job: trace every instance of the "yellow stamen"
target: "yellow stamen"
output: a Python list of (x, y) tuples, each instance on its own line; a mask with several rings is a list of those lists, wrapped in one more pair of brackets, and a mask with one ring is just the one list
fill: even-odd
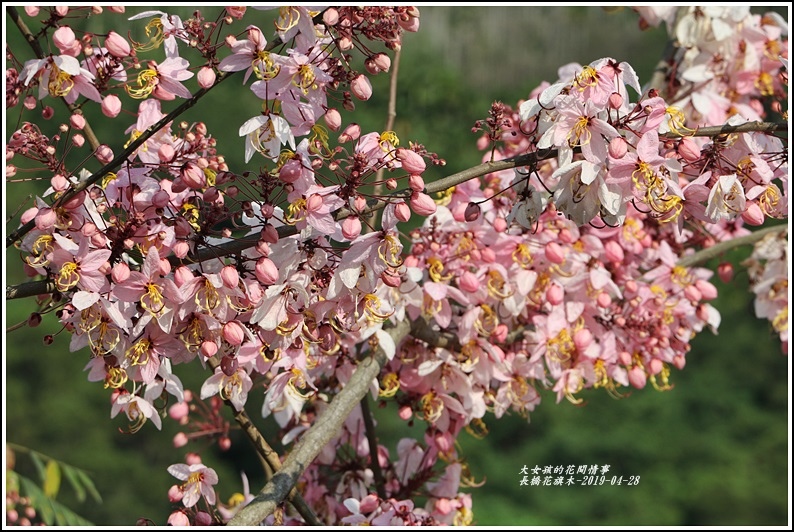
[(399, 139), (394, 131), (385, 131), (380, 135), (379, 140), (379, 144), (382, 150), (382, 151), (386, 152), (399, 145)]
[(382, 378), (379, 387), (379, 397), (389, 398), (394, 396), (400, 388), (400, 383), (398, 375), (391, 371)]
[(275, 78), (280, 71), (280, 66), (276, 65), (275, 61), (271, 57), (270, 52), (262, 50), (263, 51), (258, 51), (252, 62), (252, 69), (257, 78), (264, 80), (270, 80)]
[(437, 193), (437, 198), (434, 202), (438, 205), (444, 206), (448, 205), (451, 201), (452, 196), (455, 191), (455, 187), (453, 186)]
[(481, 304), (480, 307), (481, 311), (480, 316), (475, 320), (474, 327), (480, 335), (487, 337), (492, 334), (499, 323), (498, 317), (495, 311), (487, 304)]
[(78, 284), (80, 277), (78, 270), (79, 268), (77, 264), (73, 262), (67, 262), (61, 267), (60, 272), (55, 282), (56, 286), (59, 291), (64, 292), (72, 288)]
[(140, 303), (143, 309), (149, 312), (153, 315), (157, 315), (164, 309), (165, 305), (162, 288), (153, 283), (148, 283), (145, 287), (145, 292), (140, 299)]
[(107, 370), (104, 387), (106, 389), (109, 387), (114, 389), (118, 389), (122, 387), (126, 382), (128, 378), (126, 371), (122, 368), (116, 367), (112, 367)]
[(533, 262), (533, 258), (530, 252), (529, 244), (519, 243), (512, 254), (512, 260), (527, 270), (531, 266)]
[(304, 198), (298, 198), (287, 207), (287, 213), (284, 221), (289, 225), (293, 225), (299, 221), (306, 219), (306, 211), (307, 203)]
[(54, 64), (52, 64), (52, 70), (50, 74), (48, 85), (48, 90), (51, 95), (55, 97), (61, 97), (65, 96), (70, 92), (74, 85), (74, 82), (71, 75), (61, 70)]
[(438, 258), (432, 257), (427, 260), (429, 266), (428, 270), (428, 274), (432, 281), (437, 282), (445, 282), (449, 280), (453, 277), (451, 273), (445, 276), (441, 274), (445, 268), (443, 264)]
[[(148, 23), (145, 28), (146, 37), (151, 37), (149, 43), (139, 43), (133, 40), (133, 47), (138, 51), (150, 51), (158, 48), (163, 41), (164, 41), (163, 26), (162, 22), (160, 18), (155, 18)], [(156, 32), (154, 36), (150, 36), (152, 31)]]
[(378, 254), (380, 259), (388, 266), (395, 268), (399, 268), (403, 262), (401, 255), (402, 250), (402, 246), (398, 238), (391, 234), (386, 234), (378, 249)]
[(488, 277), (487, 284), (488, 291), (491, 296), (499, 299), (503, 299), (511, 296), (514, 292), (505, 286), (505, 280), (497, 270), (489, 270), (487, 277)]
[(581, 146), (589, 144), (593, 135), (588, 128), (590, 122), (590, 118), (585, 116), (580, 116), (573, 128), (569, 133), (567, 139), (570, 147)]
[[(685, 127), (686, 117), (682, 110), (676, 107), (671, 106), (666, 108), (666, 112), (669, 116), (668, 123), (668, 128), (677, 135), (685, 136), (694, 134), (697, 130)], [(686, 133), (682, 133), (683, 130)]]
[(145, 365), (149, 362), (150, 356), (150, 351), (152, 344), (148, 338), (143, 338), (131, 346), (125, 353), (125, 357), (129, 360), (131, 365)]
[(420, 406), (424, 419), (430, 423), (432, 423), (438, 420), (443, 412), (444, 408), (443, 401), (437, 396), (435, 392), (431, 390), (422, 396), (420, 400)]
[(220, 303), (220, 299), (217, 290), (209, 279), (205, 277), (205, 279), (201, 287), (197, 291), (194, 299), (197, 306), (203, 310), (211, 313)]
[(156, 71), (152, 69), (144, 69), (138, 74), (136, 82), (138, 86), (137, 88), (131, 88), (129, 84), (124, 85), (126, 90), (130, 96), (136, 99), (145, 99), (152, 93), (156, 86), (158, 81), (158, 75)]

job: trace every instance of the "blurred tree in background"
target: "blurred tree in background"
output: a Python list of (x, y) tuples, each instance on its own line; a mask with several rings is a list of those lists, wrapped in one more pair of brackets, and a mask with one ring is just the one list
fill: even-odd
[[(619, 401), (597, 391), (582, 394), (586, 405), (556, 404), (551, 391), (528, 421), (514, 416), (489, 424), (490, 434), (484, 439), (462, 438), (462, 454), (467, 457), (473, 476), (485, 485), (473, 489), (475, 522), (479, 525), (594, 525), (719, 526), (784, 525), (788, 519), (788, 430), (789, 364), (767, 322), (754, 319), (746, 276), (739, 267), (732, 285), (717, 283), (721, 296), (715, 304), (723, 316), (719, 335), (703, 334), (696, 339), (685, 371), (673, 373), (674, 390), (663, 393), (647, 388)], [(634, 65), (642, 82), (648, 80), (667, 38), (662, 28), (641, 32), (629, 10), (611, 13), (590, 7), (494, 7), (460, 8), (422, 7), (422, 31), (406, 38), (402, 49), (395, 130), (399, 137), (415, 139), (447, 161), (445, 169), (434, 168), (435, 178), (478, 164), (483, 156), (475, 148), (476, 136), (469, 131), (476, 120), (485, 117), (492, 100), (513, 104), (541, 81), (556, 79), (556, 68), (568, 62), (586, 63), (606, 55)], [(173, 482), (165, 467), (182, 460), (186, 451), (199, 450), (225, 480), (219, 494), (223, 500), (242, 487), (233, 480), (257, 458), (242, 435), (233, 435), (231, 449), (225, 453), (201, 447), (199, 442), (177, 450), (171, 443), (175, 423), (168, 419), (162, 433), (149, 426), (135, 436), (123, 433), (120, 420), (109, 420), (108, 394), (99, 383), (88, 383), (83, 368), (90, 357), (87, 350), (70, 354), (67, 334), (59, 334), (54, 318), (35, 328), (23, 327), (7, 334), (4, 361), (4, 438), (90, 471), (104, 502), (80, 504), (67, 489), (59, 499), (95, 524), (130, 525), (143, 516), (162, 523), (172, 508), (165, 493)], [(232, 81), (207, 96), (207, 107), (218, 110), (214, 116), (202, 116), (231, 169), (243, 170), (243, 145), (236, 129), (256, 111), (257, 101)], [(558, 487), (518, 486), (522, 466), (609, 464), (611, 475), (642, 477), (638, 486)], [(356, 117), (365, 132), (382, 128), (385, 122), (389, 79), (383, 75), (371, 101), (357, 104)], [(42, 188), (42, 182), (6, 184), (6, 207), (9, 213)], [(6, 328), (24, 320), (34, 308), (32, 301), (5, 302)], [(379, 436), (391, 449), (405, 433), (404, 425), (388, 425), (383, 415)], [(35, 467), (18, 455), (16, 471), (36, 479)], [(6, 285), (24, 281), (23, 272), (5, 269)], [(25, 43), (8, 27), (8, 46), (22, 47)], [(205, 377), (197, 373), (184, 387), (197, 389)], [(750, 249), (735, 251), (730, 260), (738, 265)], [(19, 265), (14, 248), (7, 250), (7, 263)], [(6, 128), (14, 127), (17, 117), (10, 113), (5, 120)], [(55, 334), (54, 344), (43, 346), (44, 334)], [(261, 484), (263, 478), (249, 478), (253, 487)], [(188, 17), (188, 8), (173, 8)], [(188, 112), (184, 120), (199, 119)]]

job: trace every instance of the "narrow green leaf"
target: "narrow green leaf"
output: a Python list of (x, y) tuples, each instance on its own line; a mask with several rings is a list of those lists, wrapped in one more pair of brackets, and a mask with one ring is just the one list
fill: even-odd
[(80, 503), (84, 502), (86, 498), (86, 491), (81, 482), (74, 468), (65, 464), (61, 464), (63, 473), (67, 480), (74, 490), (77, 498)]
[(81, 481), (83, 485), (91, 496), (96, 502), (101, 503), (102, 499), (92, 480), (90, 478), (85, 471), (78, 469), (74, 469), (77, 475)]
[(38, 472), (41, 483), (44, 483), (46, 479), (46, 468), (42, 459), (39, 454), (34, 451), (30, 451), (29, 455), (32, 461)]
[(80, 526), (84, 527), (91, 526), (94, 524), (75, 513), (67, 507), (50, 498), (32, 481), (23, 476), (19, 476), (20, 485), (22, 488), (21, 492), (30, 499), (30, 504), (36, 511), (40, 519), (47, 525), (68, 526)]
[(49, 498), (54, 500), (57, 496), (60, 488), (61, 480), (61, 469), (57, 461), (51, 459), (47, 462), (46, 471), (46, 476), (43, 485), (44, 494)]

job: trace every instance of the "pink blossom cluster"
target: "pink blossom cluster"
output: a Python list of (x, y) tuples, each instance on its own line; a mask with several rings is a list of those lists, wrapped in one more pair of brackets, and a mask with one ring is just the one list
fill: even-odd
[[(124, 414), (133, 433), (149, 422), (161, 429), (163, 398), (174, 398), (168, 414), (184, 428), (173, 441), (178, 447), (199, 436), (213, 437), (227, 449), (229, 425), (219, 413), (225, 403), (239, 413), (261, 398), (261, 415), (277, 421), (284, 446), (297, 441), (349, 381), (362, 358), (380, 349), (388, 359), (370, 393), (396, 403), (402, 421), (425, 423), (424, 443), (402, 439), (392, 459), (386, 446), (371, 450), (361, 409), (357, 409), (301, 477), (303, 497), (332, 524), (470, 524), (472, 499), (460, 489), (474, 484), (454, 445), (461, 430), (485, 436), (485, 413), (530, 415), (546, 391), (579, 404), (586, 388), (602, 388), (617, 398), (627, 395), (621, 387), (670, 389), (671, 368), (683, 369), (693, 335), (720, 324), (709, 270), (677, 264), (686, 253), (747, 232), (745, 227), (788, 215), (788, 161), (782, 139), (758, 131), (697, 137), (698, 127), (759, 121), (782, 95), (787, 42), (779, 20), (727, 10), (709, 19), (675, 11), (684, 53), (667, 87), (643, 91), (631, 65), (610, 58), (562, 67), (557, 82), (538, 87), (515, 110), (499, 102), (475, 128), (486, 131), (478, 143), (487, 161), (531, 154), (533, 164), (461, 181), (433, 199), (423, 179), (428, 166), (445, 162), (419, 144), (402, 145), (394, 131), (363, 132), (357, 123), (343, 124), (336, 104), (350, 111), (373, 94), (369, 77), (391, 69), (388, 54), (372, 50), (374, 42), (399, 50), (402, 32), (418, 30), (419, 10), (411, 6), (312, 8), (291, 5), (274, 12), (274, 39), (254, 23), (233, 34), (225, 27), (251, 19), (252, 8), (226, 7), (220, 17), (182, 19), (157, 10), (136, 15), (148, 40), (73, 32), (71, 16), (98, 10), (62, 8), (48, 9), (54, 52), (8, 69), (6, 104), (31, 110), (57, 97), (71, 104), (99, 106), (106, 117), (123, 122), (124, 161), (111, 168), (119, 148), (91, 146), (97, 173), (67, 168), (65, 150), (88, 150), (86, 122), (78, 108), (50, 136), (28, 121), (10, 135), (5, 156), (31, 159), (48, 170), (51, 186), (22, 216), (21, 248), (28, 274), (48, 280), (73, 351), (89, 347), (88, 378), (111, 389), (111, 417)], [(237, 129), (246, 162), (256, 160), (258, 172), (231, 169), (205, 124), (167, 121), (171, 100), (197, 98), (236, 71), (262, 106)], [(216, 472), (193, 459), (168, 469), (181, 482), (168, 496), (183, 507), (168, 520), (172, 524), (213, 524), (212, 507), (228, 520), (250, 497), (223, 506), (216, 502)], [(759, 316), (770, 318), (786, 343), (785, 245), (761, 251), (752, 268)], [(199, 363), (209, 373), (197, 397), (183, 387), (176, 366)], [(396, 343), (384, 326), (408, 320), (415, 324), (410, 338)], [(400, 229), (414, 214), (425, 222), (409, 233), (409, 250)], [(641, 12), (649, 23), (667, 17), (664, 7)], [(363, 52), (364, 72), (352, 69), (351, 54)], [(422, 508), (412, 501), (419, 491), (429, 496)], [(145, 52), (162, 53), (162, 60), (138, 58)], [(383, 216), (376, 226), (369, 215), (379, 208)], [(7, 177), (19, 170), (9, 162)]]
[(756, 316), (770, 321), (773, 331), (779, 335), (782, 352), (788, 353), (789, 331), (789, 254), (790, 243), (786, 233), (771, 233), (755, 244), (752, 255), (742, 264), (747, 267), (752, 292), (756, 295), (754, 306)]

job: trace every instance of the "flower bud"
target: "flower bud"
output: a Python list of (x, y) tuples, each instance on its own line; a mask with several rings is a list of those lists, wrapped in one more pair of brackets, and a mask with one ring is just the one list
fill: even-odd
[(213, 86), (216, 80), (216, 75), (215, 70), (209, 67), (203, 66), (199, 71), (197, 75), (197, 80), (200, 87), (204, 89), (207, 89)]
[(189, 405), (186, 401), (184, 401), (174, 404), (168, 408), (168, 416), (175, 420), (178, 421), (188, 416), (190, 412)]
[[(182, 490), (176, 485), (172, 485), (168, 491), (168, 498), (171, 503), (176, 503), (182, 500), (183, 496)], [(174, 512), (169, 519), (169, 524), (172, 518), (175, 514), (179, 513), (183, 515), (185, 520), (185, 526), (189, 525), (187, 518), (182, 512)]]
[(424, 190), (425, 186), (423, 179), (420, 175), (414, 174), (409, 175), (409, 187), (413, 190), (418, 192), (422, 192)]
[(556, 283), (552, 283), (548, 288), (546, 292), (546, 299), (550, 304), (554, 305), (558, 305), (562, 303), (564, 299), (564, 292), (563, 287)]
[(121, 262), (114, 265), (111, 271), (111, 277), (114, 283), (118, 283), (117, 284), (125, 282), (130, 276), (130, 268), (125, 262)]
[(347, 126), (340, 135), (338, 139), (339, 144), (357, 140), (360, 137), (361, 129), (359, 125), (355, 123), (352, 123)]
[(213, 341), (206, 340), (201, 343), (200, 350), (201, 354), (206, 358), (210, 358), (216, 354), (218, 350), (218, 345)]
[(183, 432), (178, 432), (174, 437), (172, 441), (175, 448), (179, 448), (185, 446), (189, 441), (188, 436)]
[(398, 148), (396, 152), (396, 158), (400, 161), (402, 168), (410, 174), (420, 174), (424, 172), (426, 168), (426, 164), (422, 156), (412, 150), (402, 148)]
[(410, 219), (411, 215), (411, 211), (408, 205), (404, 201), (399, 203), (395, 204), (395, 216), (398, 220), (402, 222), (406, 222)]
[(102, 143), (97, 149), (95, 154), (98, 161), (102, 163), (102, 164), (106, 164), (112, 161), (114, 155), (113, 150), (108, 146)]
[(237, 346), (242, 344), (245, 338), (245, 332), (242, 325), (235, 321), (231, 321), (224, 324), (222, 331), (223, 338), (230, 344)]
[(239, 283), (239, 275), (235, 267), (228, 265), (222, 268), (220, 274), (221, 277), (225, 286), (229, 288), (236, 288)]
[(188, 242), (184, 240), (178, 240), (173, 244), (172, 249), (176, 257), (182, 259), (186, 257), (190, 251), (190, 246)]
[(476, 275), (471, 272), (467, 271), (458, 277), (457, 282), (458, 286), (462, 291), (466, 292), (473, 293), (478, 291), (480, 287), (480, 282)]
[(85, 139), (83, 135), (79, 134), (74, 134), (76, 135), (73, 135), (71, 140), (73, 145), (78, 148), (82, 147), (85, 143)]
[(473, 202), (469, 202), (466, 208), (464, 213), (464, 217), (467, 222), (472, 222), (478, 219), (481, 212), (479, 205)]
[(734, 273), (734, 269), (732, 264), (728, 262), (724, 262), (718, 265), (717, 272), (720, 279), (723, 283), (729, 283), (733, 278)]
[(618, 93), (612, 93), (609, 97), (608, 101), (610, 108), (615, 109), (619, 109), (622, 105), (624, 100), (622, 96)]
[(333, 131), (338, 131), (341, 126), (341, 115), (337, 109), (332, 108), (327, 110), (324, 116), (325, 122), (329, 129)]
[(374, 55), (372, 59), (375, 65), (380, 71), (387, 72), (390, 70), (391, 60), (387, 54), (381, 52)]
[(647, 380), (647, 376), (644, 370), (639, 366), (635, 364), (628, 372), (628, 379), (630, 384), (634, 387), (638, 389), (644, 388)]
[(221, 369), (224, 374), (228, 377), (230, 377), (237, 373), (239, 367), (239, 363), (236, 357), (226, 355), (222, 358), (220, 364)]
[(338, 23), (339, 19), (339, 15), (338, 11), (334, 8), (327, 8), (323, 13), (323, 21), (326, 26), (334, 26)]
[(81, 46), (81, 43), (77, 40), (73, 31), (69, 26), (60, 26), (53, 34), (52, 38), (53, 42), (63, 55), (75, 57), (80, 54)]
[(593, 338), (592, 333), (587, 329), (578, 329), (574, 335), (573, 340), (576, 347), (580, 352), (584, 350), (591, 345)]
[(48, 105), (43, 108), (41, 114), (43, 119), (46, 120), (50, 120), (54, 115), (54, 110), (52, 107)]
[(765, 216), (763, 211), (756, 202), (751, 201), (747, 201), (746, 205), (746, 209), (741, 216), (745, 223), (755, 226), (759, 226), (763, 224), (765, 220)]
[(625, 257), (623, 249), (618, 242), (613, 240), (608, 240), (604, 245), (605, 258), (610, 262), (617, 263), (622, 263)]
[(508, 226), (505, 218), (501, 216), (498, 216), (494, 219), (493, 224), (494, 230), (498, 233), (502, 233), (506, 231)]
[(598, 306), (601, 308), (607, 308), (611, 306), (612, 300), (610, 295), (605, 292), (600, 292), (597, 297), (596, 301)]
[(103, 98), (101, 106), (102, 113), (106, 116), (110, 118), (116, 117), (120, 113), (122, 105), (120, 99), (115, 95), (111, 94)]
[(85, 119), (82, 114), (73, 113), (70, 118), (70, 125), (76, 129), (81, 130), (85, 127), (86, 123)]
[(700, 292), (703, 300), (712, 300), (716, 298), (718, 294), (717, 288), (711, 283), (707, 281), (702, 279), (695, 280), (695, 286)]
[(678, 144), (678, 153), (686, 162), (693, 162), (698, 160), (701, 155), (701, 150), (697, 143), (692, 139), (688, 137), (683, 137)]
[(200, 189), (205, 187), (207, 183), (206, 180), (206, 176), (203, 170), (193, 161), (189, 161), (183, 165), (180, 171), (180, 176), (185, 184), (192, 189)]
[(349, 240), (352, 240), (359, 236), (361, 232), (362, 226), (358, 216), (349, 216), (342, 222), (342, 233), (345, 238)]
[(124, 58), (129, 56), (131, 52), (131, 48), (126, 39), (114, 31), (110, 31), (105, 41), (105, 46), (111, 55), (118, 58)]
[(278, 269), (271, 259), (264, 257), (258, 259), (255, 269), (255, 275), (259, 281), (266, 285), (272, 285), (277, 282), (279, 274)]
[(352, 93), (358, 100), (367, 101), (372, 95), (372, 87), (368, 78), (364, 74), (359, 74), (350, 83)]
[(429, 195), (414, 191), (410, 199), (411, 210), (421, 216), (430, 216), (436, 212), (436, 204)]
[(188, 267), (184, 266), (179, 266), (174, 273), (174, 281), (177, 287), (180, 287), (186, 283), (194, 278), (194, 274)]
[(693, 285), (687, 285), (684, 291), (684, 294), (687, 299), (692, 302), (695, 303), (699, 302), (702, 298), (701, 292)]
[(564, 248), (555, 242), (552, 241), (547, 243), (545, 247), (545, 255), (547, 259), (552, 263), (557, 264), (562, 264), (564, 261), (566, 253)]
[(623, 137), (615, 137), (609, 142), (608, 149), (609, 156), (615, 159), (622, 159), (627, 153), (628, 149), (628, 145), (626, 141)]

